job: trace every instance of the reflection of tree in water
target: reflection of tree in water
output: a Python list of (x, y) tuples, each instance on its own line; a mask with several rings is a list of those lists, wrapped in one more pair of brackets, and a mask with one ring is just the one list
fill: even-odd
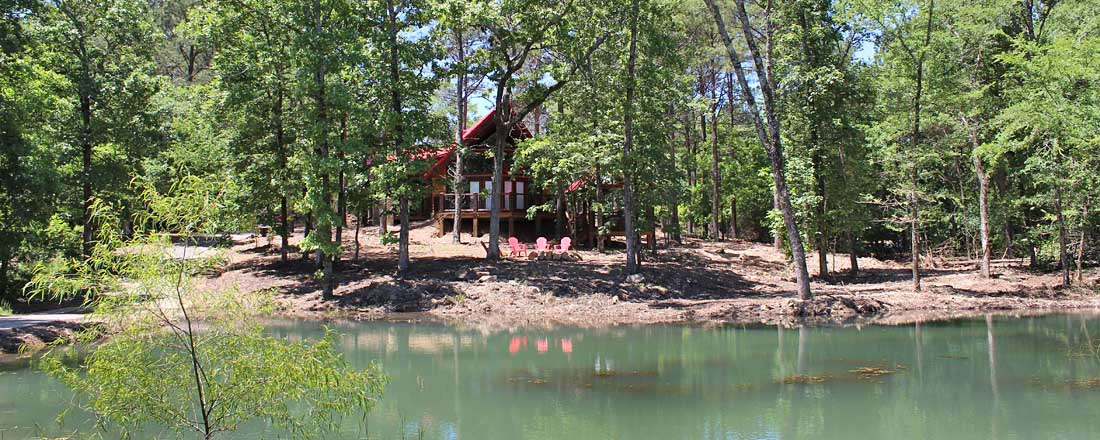
[[(424, 438), (448, 438), (449, 431), (461, 438), (560, 438), (564, 435), (580, 438), (889, 438), (893, 432), (917, 438), (1042, 438), (1044, 432), (1063, 438), (1087, 438), (1100, 421), (1072, 418), (1075, 410), (1100, 400), (1084, 383), (1100, 374), (1098, 358), (1088, 352), (1086, 318), (1057, 316), (1029, 318), (983, 318), (892, 327), (848, 328), (740, 328), (654, 327), (610, 330), (526, 329), (484, 333), (431, 325), (365, 326), (349, 329), (347, 353), (358, 365), (380, 356), (395, 380), (378, 413), (371, 415), (371, 430), (389, 433), (404, 420), (416, 426), (425, 412), (433, 417)], [(896, 371), (887, 378), (863, 380), (850, 373), (854, 367), (870, 365)], [(527, 346), (513, 355), (507, 351), (513, 337), (528, 338)], [(782, 380), (798, 376), (831, 378), (822, 384)], [(573, 354), (564, 356), (561, 341), (572, 339)], [(547, 338), (549, 351), (540, 355), (536, 342)], [(1072, 401), (1069, 411), (1054, 409)]]
[[(789, 402), (789, 407), (782, 427), (781, 438), (786, 439), (794, 439), (799, 437), (798, 429), (801, 403), (806, 397), (807, 387), (812, 385), (808, 383), (791, 383), (782, 387), (784, 399)], [(798, 330), (797, 349), (795, 363), (795, 377), (807, 377), (807, 360), (809, 348), (809, 332), (806, 326), (800, 326)], [(782, 337), (779, 342), (782, 346)]]
[(1000, 397), (997, 378), (995, 347), (995, 340), (993, 326), (993, 317), (986, 313), (985, 318), (987, 333), (987, 347), (990, 375), (990, 380), (992, 395), (992, 401), (990, 423), (990, 438), (995, 439), (1001, 438), (998, 432), (999, 419)]

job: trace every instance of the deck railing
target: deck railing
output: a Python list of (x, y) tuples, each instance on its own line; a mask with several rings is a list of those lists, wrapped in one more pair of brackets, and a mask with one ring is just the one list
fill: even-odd
[[(526, 211), (529, 207), (546, 202), (546, 198), (540, 195), (510, 192), (505, 192), (502, 196), (503, 200), (502, 211)], [(487, 211), (493, 209), (489, 194), (475, 193), (462, 193), (459, 198), (460, 209), (464, 212)], [(455, 208), (455, 193), (440, 193), (434, 201), (435, 211), (440, 213), (453, 212)]]

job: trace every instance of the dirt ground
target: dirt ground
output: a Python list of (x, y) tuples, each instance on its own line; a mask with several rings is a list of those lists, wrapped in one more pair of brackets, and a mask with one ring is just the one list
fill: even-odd
[(0, 329), (0, 364), (12, 359), (4, 355), (12, 355), (22, 353), (31, 353), (56, 342), (60, 340), (67, 340), (75, 337), (80, 332), (88, 328), (88, 324), (65, 321), (52, 321), (14, 328), (8, 328)]
[[(279, 289), (286, 316), (379, 319), (426, 317), (485, 327), (548, 325), (604, 326), (613, 325), (693, 322), (711, 324), (796, 324), (807, 321), (896, 324), (985, 313), (1030, 313), (1039, 311), (1100, 310), (1096, 269), (1086, 271), (1083, 287), (1060, 290), (1058, 274), (1033, 273), (1020, 265), (1004, 264), (995, 267), (995, 279), (981, 279), (973, 265), (942, 262), (924, 271), (923, 292), (912, 292), (908, 266), (895, 262), (860, 257), (860, 276), (839, 273), (824, 279), (815, 274), (812, 286), (816, 298), (806, 302), (797, 299), (791, 269), (783, 254), (769, 245), (736, 241), (712, 242), (689, 240), (684, 245), (660, 249), (643, 262), (643, 277), (626, 280), (622, 272), (624, 254), (620, 246), (602, 254), (589, 250), (575, 251), (570, 261), (513, 259), (490, 265), (481, 244), (488, 236), (475, 239), (464, 233), (462, 244), (451, 244), (451, 236), (433, 237), (432, 225), (414, 225), (411, 235), (409, 274), (403, 279), (395, 278), (396, 246), (382, 246), (375, 227), (361, 229), (359, 258), (354, 257), (354, 231), (345, 231), (346, 255), (337, 268), (338, 285), (333, 300), (322, 300), (315, 266), (295, 251), (286, 265), (279, 263), (279, 238), (239, 237), (224, 271), (202, 282), (208, 288), (236, 287), (244, 290)], [(829, 260), (831, 270), (847, 272), (848, 255), (838, 253)], [(300, 232), (290, 239), (291, 249), (301, 239)], [(816, 255), (808, 262), (812, 271), (817, 268)]]

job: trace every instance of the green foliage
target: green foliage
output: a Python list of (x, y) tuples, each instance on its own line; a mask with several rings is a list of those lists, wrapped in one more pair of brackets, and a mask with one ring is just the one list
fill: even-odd
[(393, 245), (398, 243), (398, 239), (397, 235), (391, 231), (388, 231), (380, 235), (380, 244), (387, 246)]
[[(13, 299), (36, 270), (80, 275), (81, 234), (87, 229), (95, 239), (143, 228), (147, 188), (170, 194), (182, 179), (218, 182), (219, 233), (284, 220), (275, 230), (309, 217), (313, 229), (300, 248), (333, 256), (343, 252), (335, 238), (345, 210), (357, 215), (383, 204), (394, 215), (403, 196), (415, 205), (431, 185), (421, 176), (454, 134), (448, 93), (439, 89), (460, 71), (481, 79), (489, 107), (508, 96), (515, 111), (530, 110), (524, 123), (543, 130), (517, 150), (514, 167), (533, 176), (532, 188), (552, 197), (580, 179), (590, 183), (567, 195), (569, 209), (590, 208), (612, 219), (623, 204), (619, 184), (629, 177), (638, 193), (639, 227), (700, 233), (715, 219), (726, 230), (736, 214), (738, 237), (764, 241), (782, 228), (773, 210), (768, 158), (759, 147), (743, 91), (732, 82), (728, 55), (701, 1), (640, 0), (632, 157), (621, 155), (631, 0), (520, 0), (264, 1), (0, 0), (0, 296)], [(989, 179), (990, 237), (1006, 256), (1038, 250), (1048, 260), (1056, 251), (1059, 212), (1074, 240), (1094, 241), (1096, 186), (1098, 100), (1097, 1), (1047, 2), (935, 0), (801, 0), (747, 4), (754, 22), (768, 9), (770, 46), (789, 189), (800, 230), (814, 247), (901, 257), (909, 245), (906, 230), (914, 222), (929, 251), (962, 256), (975, 254), (979, 221), (975, 157)], [(91, 220), (113, 230), (100, 232), (83, 221), (86, 182), (100, 212)], [(99, 295), (115, 287), (73, 285), (71, 295)], [(467, 43), (463, 63), (451, 57), (457, 31)], [(920, 124), (915, 124), (915, 78), (922, 73)], [(712, 166), (717, 168), (719, 209), (714, 219)], [(528, 214), (556, 210), (554, 196)], [(744, 35), (734, 35), (733, 50), (746, 54)], [(733, 1), (717, 0), (721, 9), (733, 12)], [(596, 201), (597, 180), (608, 190)]]
[[(258, 329), (241, 329), (201, 334), (197, 342), (201, 347), (205, 397), (210, 402), (208, 417), (218, 422), (213, 431), (229, 436), (243, 425), (257, 420), (267, 422), (292, 434), (296, 438), (310, 438), (337, 427), (337, 416), (371, 408), (384, 383), (379, 369), (351, 370), (335, 348), (337, 336), (330, 330), (323, 340), (312, 342), (291, 342), (263, 335)], [(56, 356), (47, 356), (41, 367), (71, 388), (80, 398), (77, 403), (97, 416), (101, 429), (116, 430), (127, 437), (144, 437), (154, 427), (162, 427), (180, 437), (204, 433), (203, 422), (191, 411), (196, 408), (192, 358), (180, 347), (184, 342), (176, 332), (154, 331), (141, 336), (128, 332), (101, 345), (78, 367), (68, 367)], [(206, 321), (212, 325), (223, 325), (225, 321)]]
[(44, 357), (41, 367), (77, 392), (76, 404), (97, 416), (97, 426), (132, 437), (163, 429), (180, 436), (193, 435), (210, 438), (258, 420), (286, 429), (296, 437), (309, 438), (337, 427), (340, 417), (370, 408), (386, 382), (377, 366), (364, 370), (352, 370), (336, 349), (334, 332), (317, 342), (290, 342), (266, 335), (254, 318), (273, 311), (271, 292), (207, 291), (194, 285), (192, 277), (219, 262), (217, 251), (194, 243), (228, 226), (232, 219), (225, 199), (226, 183), (187, 176), (163, 194), (151, 185), (140, 185), (141, 210), (134, 214), (134, 224), (141, 226), (128, 237), (117, 233), (120, 218), (111, 205), (100, 202), (94, 204), (98, 235), (93, 254), (87, 260), (71, 260), (40, 267), (29, 287), (35, 294), (59, 300), (81, 294), (94, 309), (93, 319), (101, 323), (111, 336), (77, 366), (71, 366), (53, 352)]

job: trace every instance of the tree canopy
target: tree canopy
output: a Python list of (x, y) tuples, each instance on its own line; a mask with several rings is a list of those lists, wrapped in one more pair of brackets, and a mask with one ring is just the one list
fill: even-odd
[[(829, 257), (846, 253), (856, 274), (859, 254), (908, 261), (915, 290), (930, 257), (973, 257), (986, 277), (995, 258), (1027, 257), (1035, 267), (1058, 268), (1071, 284), (1071, 260), (1093, 261), (1097, 157), (1100, 110), (1097, 1), (803, 0), (788, 2), (625, 0), (292, 0), (262, 1), (2, 0), (0, 8), (0, 288), (7, 299), (18, 297), (34, 266), (58, 259), (90, 257), (97, 232), (90, 216), (97, 200), (118, 206), (124, 220), (144, 210), (135, 180), (165, 191), (183, 177), (230, 183), (221, 194), (239, 229), (268, 224), (289, 244), (295, 227), (304, 226), (303, 241), (280, 248), (286, 265), (297, 251), (314, 260), (328, 297), (344, 253), (344, 229), (371, 220), (386, 229), (408, 224), (428, 191), (426, 158), (449, 146), (469, 121), (496, 107), (497, 134), (484, 159), (492, 162), (492, 197), (501, 197), (505, 167), (529, 174), (539, 202), (528, 213), (559, 212), (559, 232), (580, 216), (592, 216), (600, 233), (594, 247), (606, 251), (609, 231), (626, 230), (628, 272), (643, 271), (647, 251), (635, 241), (643, 231), (662, 230), (671, 245), (686, 238), (772, 241), (788, 253), (801, 297), (810, 297), (809, 278), (839, 276)], [(504, 158), (506, 135), (522, 122), (535, 136), (517, 146), (514, 161)], [(409, 270), (407, 226), (394, 237), (398, 273)], [(488, 258), (499, 257), (500, 203), (489, 220)], [(463, 185), (462, 167), (446, 172), (452, 188)], [(144, 227), (127, 220), (112, 226), (127, 234)]]

